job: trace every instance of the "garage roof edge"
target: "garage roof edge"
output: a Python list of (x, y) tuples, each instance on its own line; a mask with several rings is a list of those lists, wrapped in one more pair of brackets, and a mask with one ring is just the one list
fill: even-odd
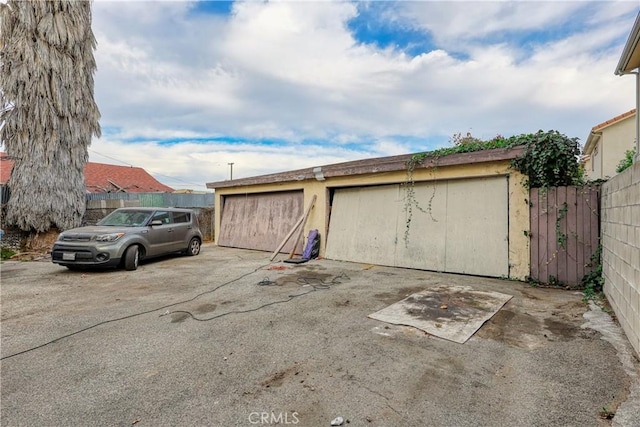
[[(352, 161), (321, 166), (320, 169), (324, 178), (338, 177), (406, 170), (407, 162), (409, 162), (414, 154), (400, 155)], [(440, 157), (427, 157), (422, 165), (417, 165), (417, 169), (423, 168), (451, 166), (457, 165), (482, 163), (507, 160), (513, 159), (523, 152), (524, 147), (494, 149), (465, 153), (458, 153)], [(317, 166), (303, 169), (245, 178), (206, 183), (207, 188), (216, 189), (275, 183), (283, 183), (316, 179)]]

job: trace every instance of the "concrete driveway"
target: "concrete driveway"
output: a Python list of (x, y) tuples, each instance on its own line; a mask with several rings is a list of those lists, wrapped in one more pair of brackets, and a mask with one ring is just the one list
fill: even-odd
[[(223, 426), (280, 425), (327, 426), (339, 415), (351, 426), (600, 426), (612, 422), (601, 418), (603, 408), (613, 411), (629, 397), (633, 386), (615, 347), (586, 325), (585, 313), (591, 313), (579, 292), (535, 288), (516, 282), (324, 260), (318, 260), (296, 266), (268, 261), (268, 253), (215, 247), (209, 243), (199, 257), (171, 257), (143, 264), (137, 271), (73, 272), (47, 262), (6, 262), (2, 264), (1, 309), (1, 425), (51, 426), (55, 425), (156, 426), (164, 425)], [(391, 325), (366, 317), (410, 294), (447, 283), (508, 294), (514, 297), (465, 344), (454, 343), (409, 327)]]

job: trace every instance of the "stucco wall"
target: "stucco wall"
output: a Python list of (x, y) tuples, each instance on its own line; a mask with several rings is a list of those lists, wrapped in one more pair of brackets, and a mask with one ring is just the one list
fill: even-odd
[[(602, 136), (597, 147), (602, 156), (600, 166), (601, 170), (599, 176), (594, 176), (595, 179), (615, 176), (618, 163), (624, 158), (625, 151), (633, 149), (635, 138), (635, 115), (629, 117), (602, 130)], [(597, 163), (594, 167), (598, 168)]]
[[(415, 182), (448, 179), (482, 177), (502, 175), (509, 175), (509, 278), (524, 279), (529, 273), (529, 241), (524, 232), (529, 229), (528, 191), (521, 185), (525, 176), (509, 168), (509, 160), (417, 169), (413, 172)], [(241, 186), (216, 189), (216, 206), (223, 206), (221, 199), (224, 195), (293, 190), (304, 189), (304, 200), (305, 208), (310, 202), (314, 194), (318, 197), (305, 226), (305, 235), (312, 229), (319, 229), (322, 237), (320, 255), (324, 257), (330, 208), (329, 197), (329, 189), (333, 188), (400, 183), (407, 181), (407, 171), (395, 171), (393, 172), (376, 173), (328, 178), (323, 181), (314, 180)], [(216, 230), (220, 227), (220, 216), (223, 209), (216, 209), (215, 216)]]
[(601, 205), (601, 235), (603, 276), (605, 280), (604, 291), (617, 316), (619, 321), (636, 352), (640, 355), (640, 163), (635, 163), (632, 167), (619, 174), (604, 184), (602, 188)]

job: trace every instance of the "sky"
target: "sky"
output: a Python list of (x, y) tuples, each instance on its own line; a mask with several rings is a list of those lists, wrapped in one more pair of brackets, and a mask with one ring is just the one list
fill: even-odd
[(161, 182), (177, 189), (206, 190), (205, 183), (230, 179), (232, 162), (234, 179), (359, 159), (420, 152), (450, 145), (452, 134), (460, 132), (484, 139), (553, 129), (584, 142), (591, 127), (635, 107), (635, 78), (613, 74), (640, 7), (640, 1), (496, 1), (235, 1), (93, 1), (93, 30), (97, 40), (95, 98), (101, 113), (102, 136), (89, 146), (90, 161), (143, 167)]

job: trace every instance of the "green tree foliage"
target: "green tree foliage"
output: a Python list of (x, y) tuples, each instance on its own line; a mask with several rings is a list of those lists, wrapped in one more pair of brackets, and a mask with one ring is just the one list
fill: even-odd
[(94, 100), (94, 74), (96, 65), (93, 54), (96, 42), (91, 26), (91, 2), (67, 0), (10, 0), (5, 4), (0, 4), (0, 121), (0, 136), (8, 154), (15, 162), (9, 182), (11, 195), (7, 208), (6, 221), (28, 231), (43, 232), (54, 226), (64, 230), (80, 224), (85, 208), (84, 166), (88, 158), (87, 148), (93, 135), (100, 136), (99, 111)]
[(626, 150), (625, 152), (625, 156), (618, 164), (616, 170), (617, 174), (622, 172), (628, 168), (633, 164), (633, 160), (635, 156), (636, 151), (635, 147), (631, 150)]

